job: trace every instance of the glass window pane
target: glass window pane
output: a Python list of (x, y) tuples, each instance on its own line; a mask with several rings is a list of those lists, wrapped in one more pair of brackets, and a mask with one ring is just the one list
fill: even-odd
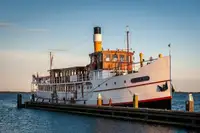
[(113, 54), (112, 59), (113, 57), (113, 61), (117, 61), (118, 59), (118, 55), (117, 54)]
[(110, 61), (110, 54), (106, 54), (105, 62), (106, 61)]
[(120, 55), (120, 61), (123, 62), (124, 60), (124, 55)]

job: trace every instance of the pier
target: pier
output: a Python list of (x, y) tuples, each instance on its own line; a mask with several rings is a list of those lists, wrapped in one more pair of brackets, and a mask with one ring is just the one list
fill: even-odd
[(182, 111), (162, 110), (158, 109), (138, 108), (128, 107), (124, 107), (104, 106), (93, 106), (85, 105), (69, 104), (49, 103), (41, 103), (30, 100), (32, 101), (28, 101), (23, 104), (18, 101), (18, 102), (21, 106), (18, 105), (19, 108), (36, 109), (44, 110), (61, 112), (79, 114), (99, 117), (116, 119), (132, 121), (138, 121), (147, 123), (162, 124), (167, 125), (184, 127), (185, 128), (200, 129), (200, 113), (196, 112)]

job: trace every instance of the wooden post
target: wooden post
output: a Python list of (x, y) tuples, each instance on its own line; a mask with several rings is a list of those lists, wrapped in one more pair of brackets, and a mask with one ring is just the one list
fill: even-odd
[(34, 102), (35, 102), (35, 95), (33, 93), (31, 96), (31, 101)]
[(138, 95), (134, 94), (133, 97), (133, 106), (134, 108), (138, 108)]
[(109, 102), (109, 106), (112, 106), (112, 99), (110, 97)]
[(186, 111), (193, 112), (194, 112), (194, 102), (192, 94), (189, 94), (189, 97), (187, 101), (186, 102)]
[(17, 96), (17, 108), (21, 108), (22, 106), (22, 96), (23, 95), (19, 94)]
[(102, 106), (103, 101), (100, 93), (99, 92), (97, 99), (97, 106)]

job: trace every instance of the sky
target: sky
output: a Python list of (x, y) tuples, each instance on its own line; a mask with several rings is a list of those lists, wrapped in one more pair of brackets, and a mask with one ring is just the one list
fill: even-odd
[(0, 91), (30, 91), (30, 85), (32, 74), (46, 75), (49, 68), (49, 52), (52, 49), (60, 49), (64, 51), (53, 51), (54, 59), (53, 67), (55, 68), (79, 65), (85, 65), (89, 63), (89, 53), (93, 53), (93, 26), (99, 26), (102, 28), (103, 44), (104, 49), (126, 48), (125, 37), (126, 24), (129, 26), (130, 34), (130, 47), (136, 52), (135, 59), (138, 60), (140, 51), (144, 54), (144, 58), (149, 59), (150, 56), (157, 57), (160, 52), (164, 55), (168, 55), (168, 44), (171, 43), (172, 59), (172, 79), (175, 89), (179, 91), (199, 91), (200, 81), (200, 60), (199, 62), (200, 51), (200, 0), (111, 0), (19, 0), (15, 1), (11, 0), (0, 0), (0, 87)]

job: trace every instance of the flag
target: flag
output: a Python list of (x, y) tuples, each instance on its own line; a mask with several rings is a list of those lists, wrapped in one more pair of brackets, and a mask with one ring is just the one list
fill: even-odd
[(171, 44), (168, 44), (168, 47), (171, 47)]

